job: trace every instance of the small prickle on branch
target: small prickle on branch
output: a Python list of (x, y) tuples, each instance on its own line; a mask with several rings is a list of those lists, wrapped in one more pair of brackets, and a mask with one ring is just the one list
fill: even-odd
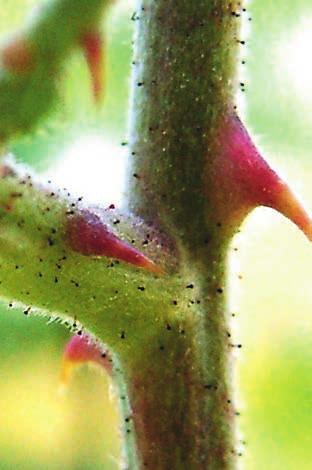
[(146, 256), (128, 243), (122, 240), (111, 231), (103, 222), (98, 215), (88, 210), (83, 210), (69, 218), (67, 224), (67, 231), (69, 244), (72, 249), (84, 255), (91, 256), (102, 256), (114, 258), (142, 268), (154, 273), (159, 274), (163, 273), (162, 269)]
[(73, 336), (67, 344), (65, 348), (62, 361), (60, 382), (62, 389), (67, 386), (73, 371), (77, 368), (85, 364), (90, 364), (99, 366), (111, 374), (112, 370), (112, 361), (107, 351), (102, 348), (96, 341), (82, 332), (78, 332), (80, 333)]
[(32, 46), (30, 42), (22, 36), (17, 36), (12, 39), (4, 46), (0, 52), (1, 67), (5, 70), (13, 74), (20, 75), (31, 71), (32, 67), (35, 65), (34, 56), (34, 51), (32, 50)]
[(96, 103), (100, 103), (103, 94), (104, 88), (104, 59), (104, 42), (101, 32), (95, 31), (87, 33), (82, 37), (81, 42), (81, 46), (84, 52), (90, 73), (91, 78), (93, 95)]

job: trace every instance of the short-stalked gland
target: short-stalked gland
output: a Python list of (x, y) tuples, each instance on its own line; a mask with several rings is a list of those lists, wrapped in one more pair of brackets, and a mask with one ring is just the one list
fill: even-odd
[(70, 248), (77, 252), (87, 256), (108, 257), (123, 261), (156, 274), (162, 274), (162, 269), (146, 256), (128, 243), (116, 236), (102, 220), (99, 216), (88, 210), (83, 210), (68, 219), (67, 224), (67, 235)]
[(81, 39), (81, 46), (83, 50), (90, 73), (92, 84), (92, 88), (95, 101), (97, 104), (101, 99), (103, 94), (104, 84), (103, 86), (104, 78), (104, 42), (99, 32), (90, 32), (83, 35)]
[(95, 342), (86, 335), (82, 334), (80, 335), (74, 335), (66, 345), (63, 356), (61, 370), (61, 390), (63, 390), (68, 384), (74, 370), (83, 365), (86, 364), (98, 366), (106, 371), (111, 375), (112, 371), (112, 362), (108, 352), (102, 349), (99, 344)]
[(219, 125), (216, 144), (214, 148), (214, 155), (209, 155), (207, 162), (208, 169), (207, 173), (207, 195), (213, 203), (215, 216), (219, 225), (230, 227), (234, 232), (246, 216), (251, 210), (259, 206), (266, 206), (276, 210), (291, 220), (304, 232), (308, 239), (312, 241), (312, 220), (296, 196), (289, 187), (265, 161), (253, 143), (247, 131), (238, 117), (234, 113), (223, 117)]

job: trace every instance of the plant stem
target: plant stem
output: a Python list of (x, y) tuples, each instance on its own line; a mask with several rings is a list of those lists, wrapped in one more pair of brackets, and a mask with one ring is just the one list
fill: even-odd
[(135, 16), (138, 26), (136, 32), (133, 83), (134, 89), (130, 133), (132, 160), (129, 201), (131, 210), (170, 235), (179, 249), (181, 260), (180, 276), (185, 285), (185, 297), (182, 302), (178, 299), (177, 312), (167, 336), (162, 335), (144, 349), (143, 358), (129, 370), (125, 366), (138, 458), (138, 468), (161, 469), (231, 469), (235, 462), (232, 400), (230, 396), (228, 331), (226, 317), (225, 284), (226, 255), (230, 239), (225, 221), (220, 221), (214, 209), (207, 184), (209, 172), (214, 171), (214, 150), (218, 149), (217, 127), (232, 104), (235, 87), (235, 66), (237, 58), (239, 20), (232, 15), (236, 2), (205, 0), (188, 1), (182, 0), (143, 0)]
[(235, 4), (226, 0), (197, 0), (191, 1), (159, 0), (155, 2), (144, 0), (137, 14), (139, 18), (136, 34), (133, 82), (133, 101), (130, 128), (130, 140), (133, 165), (130, 177), (130, 208), (153, 223), (156, 216), (158, 224), (191, 250), (196, 246), (201, 246), (207, 232), (215, 231), (215, 219), (209, 198), (205, 175), (207, 161), (212, 164), (215, 158), (213, 150), (218, 145), (216, 134), (222, 116), (232, 104), (236, 81), (234, 72), (237, 59), (239, 20), (231, 14)]
[[(207, 264), (215, 262), (216, 268), (210, 280), (201, 274), (202, 268), (200, 260), (192, 271), (193, 288), (186, 288), (188, 303), (178, 300), (176, 316), (166, 327), (166, 334), (161, 334), (144, 346), (141, 357), (130, 369), (126, 366), (126, 379), (132, 412), (131, 419), (126, 432), (135, 434), (138, 457), (138, 464), (136, 468), (161, 469), (226, 469), (233, 468), (235, 459), (233, 421), (234, 412), (232, 404), (229, 375), (228, 370), (229, 342), (223, 293), (216, 292), (220, 287), (224, 288), (224, 262), (225, 254), (220, 246), (220, 250), (214, 250), (213, 259), (206, 253)], [(130, 446), (128, 450), (133, 456), (134, 450)]]

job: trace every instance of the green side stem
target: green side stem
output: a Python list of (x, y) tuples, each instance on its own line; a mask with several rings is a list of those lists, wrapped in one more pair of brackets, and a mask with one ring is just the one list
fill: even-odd
[(174, 470), (229, 469), (236, 466), (234, 415), (231, 392), (229, 335), (227, 323), (226, 277), (227, 255), (230, 238), (227, 234), (226, 221), (219, 221), (210, 201), (205, 174), (212, 167), (206, 159), (214, 160), (214, 148), (218, 148), (215, 131), (222, 117), (232, 105), (236, 82), (235, 71), (239, 39), (239, 18), (233, 15), (239, 3), (222, 0), (142, 0), (135, 17), (137, 23), (135, 43), (132, 110), (129, 141), (132, 158), (129, 179), (129, 206), (132, 211), (171, 236), (180, 253), (180, 277), (189, 293), (189, 305), (180, 307), (177, 298), (177, 310), (167, 336), (162, 335), (145, 345), (135, 364), (127, 365), (127, 357), (122, 357), (131, 409), (131, 426), (125, 429), (131, 440), (126, 449), (130, 469)]

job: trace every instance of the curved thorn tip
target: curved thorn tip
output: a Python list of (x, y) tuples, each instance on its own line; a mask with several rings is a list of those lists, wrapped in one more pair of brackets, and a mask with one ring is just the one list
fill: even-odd
[(270, 206), (279, 212), (293, 222), (306, 236), (312, 242), (312, 220), (310, 215), (305, 209), (300, 201), (296, 196), (291, 190), (285, 182), (281, 182), (280, 187), (280, 191), (277, 192), (275, 203)]

